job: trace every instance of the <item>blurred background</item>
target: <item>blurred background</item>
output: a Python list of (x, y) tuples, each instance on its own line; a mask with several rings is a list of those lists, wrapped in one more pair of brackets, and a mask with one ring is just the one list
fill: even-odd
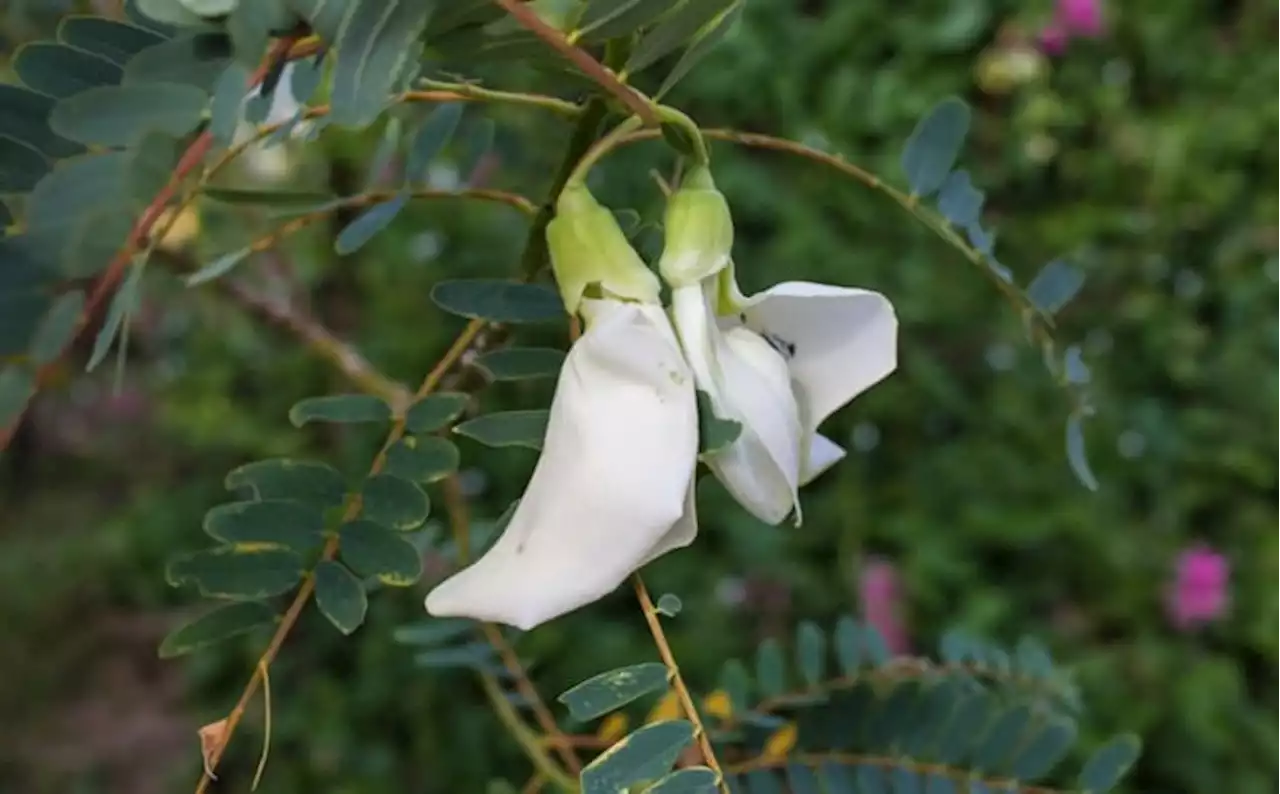
[[(1061, 314), (1061, 340), (1080, 344), (1094, 373), (1098, 412), (1086, 429), (1097, 494), (1072, 477), (1062, 442), (1067, 403), (988, 279), (883, 196), (798, 159), (715, 144), (716, 178), (735, 210), (740, 278), (750, 291), (784, 279), (811, 279), (883, 290), (895, 301), (902, 323), (899, 372), (829, 421), (827, 434), (849, 446), (849, 458), (805, 491), (803, 528), (761, 526), (715, 488), (702, 487), (699, 544), (650, 566), (650, 587), (680, 594), (686, 607), (669, 629), (686, 677), (702, 693), (713, 689), (720, 664), (809, 617), (825, 625), (849, 611), (875, 621), (898, 651), (931, 655), (942, 630), (958, 624), (1008, 644), (1024, 633), (1042, 638), (1083, 687), (1085, 743), (1127, 729), (1142, 735), (1146, 749), (1127, 792), (1259, 794), (1276, 791), (1277, 613), (1277, 12), (1274, 2), (925, 0), (750, 0), (742, 24), (669, 98), (703, 124), (782, 135), (837, 152), (899, 184), (898, 154), (917, 117), (953, 92), (975, 106), (975, 123), (962, 162), (987, 195), (986, 226), (999, 228), (999, 257), (1024, 284), (1051, 258), (1067, 257), (1089, 274), (1083, 294)], [(201, 605), (163, 581), (166, 556), (202, 546), (201, 515), (228, 497), (221, 479), (236, 464), (273, 455), (319, 456), (350, 472), (364, 471), (380, 438), (359, 428), (290, 427), (285, 413), (301, 397), (352, 390), (331, 368), (218, 288), (186, 289), (177, 276), (271, 228), (249, 209), (204, 206), (165, 241), (166, 267), (152, 267), (118, 390), (110, 365), (82, 375), (84, 352), (36, 401), (0, 466), (0, 790), (83, 794), (187, 791), (200, 766), (196, 728), (226, 714), (264, 643), (256, 634), (172, 663), (156, 659), (158, 640)], [(479, 792), (491, 777), (523, 778), (527, 766), (467, 674), (418, 669), (392, 629), (421, 617), (421, 597), (441, 572), (429, 563), (423, 584), (374, 596), (367, 625), (344, 639), (310, 607), (273, 668), (273, 752), (260, 791), (287, 793)], [(416, 385), (462, 325), (428, 301), (429, 286), (444, 276), (512, 274), (527, 222), (504, 206), (437, 202), (412, 206), (358, 254), (335, 256), (332, 241), (349, 216), (316, 226), (235, 271), (239, 290), (324, 324), (393, 378)], [(541, 198), (564, 145), (568, 126), (537, 111), (469, 108), (454, 150), (430, 175), (442, 187), (469, 177)], [(601, 670), (655, 656), (634, 601), (624, 592), (521, 638), (520, 649), (547, 697)], [(251, 152), (227, 183), (265, 188), (318, 187), (349, 195), (376, 181), (381, 127)], [(527, 450), (490, 450), (463, 440), (464, 480), (477, 521), (492, 520), (519, 494), (536, 456)], [(606, 164), (600, 199), (650, 218), (661, 203), (648, 171), (669, 163), (660, 147), (632, 147)], [(90, 9), (68, 0), (1, 2), (0, 70), (21, 43), (50, 36), (60, 16)], [(223, 766), (225, 790), (247, 790), (262, 733), (255, 709)], [(490, 387), (484, 408), (545, 406), (549, 384)], [(477, 164), (466, 146), (482, 117), (496, 123), (495, 145)], [(537, 86), (525, 69), (498, 66), (487, 74), (495, 87)], [(561, 343), (521, 331), (518, 341)]]

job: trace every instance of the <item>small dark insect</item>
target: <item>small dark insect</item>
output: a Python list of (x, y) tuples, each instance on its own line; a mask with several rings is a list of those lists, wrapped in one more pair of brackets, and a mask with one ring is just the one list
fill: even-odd
[(795, 356), (797, 347), (795, 343), (790, 342), (775, 334), (766, 331), (760, 333), (763, 339), (780, 354), (789, 360)]

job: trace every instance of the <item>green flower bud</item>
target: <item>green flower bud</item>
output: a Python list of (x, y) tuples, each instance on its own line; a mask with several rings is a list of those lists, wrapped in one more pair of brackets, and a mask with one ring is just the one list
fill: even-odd
[(596, 201), (584, 184), (566, 186), (558, 199), (555, 218), (547, 226), (547, 242), (554, 273), (565, 307), (571, 314), (576, 313), (584, 295), (591, 286), (596, 285), (604, 298), (653, 304), (659, 303), (660, 286), (658, 280), (631, 246), (612, 213)]
[(707, 167), (698, 166), (690, 172), (680, 187), (669, 199), (665, 217), (665, 235), (664, 248), (659, 264), (659, 272), (672, 287), (691, 285), (717, 274), (729, 264), (733, 240), (733, 224), (727, 201), (716, 188)]

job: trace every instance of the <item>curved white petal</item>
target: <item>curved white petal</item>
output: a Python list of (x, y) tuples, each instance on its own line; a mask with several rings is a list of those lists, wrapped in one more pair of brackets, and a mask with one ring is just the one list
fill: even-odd
[(667, 317), (659, 306), (603, 301), (583, 302), (589, 328), (568, 354), (552, 404), (543, 451), (507, 530), (481, 559), (436, 587), (427, 597), (426, 610), (436, 616), (462, 616), (505, 623), (526, 630), (605, 596), (648, 560), (691, 541), (697, 525), (688, 501), (697, 454), (697, 417), (693, 381)]
[(781, 522), (797, 505), (802, 427), (786, 361), (764, 339), (743, 327), (721, 332), (716, 323), (703, 285), (673, 288), (672, 299), (677, 329), (699, 389), (707, 393), (718, 416), (740, 422), (743, 427), (737, 440), (707, 457), (707, 465), (741, 505), (758, 518), (773, 525)]
[(821, 434), (814, 433), (808, 437), (808, 449), (802, 469), (799, 484), (803, 486), (815, 479), (836, 463), (843, 459), (848, 452)]
[(897, 365), (897, 319), (892, 305), (886, 297), (876, 292), (807, 282), (784, 282), (747, 299), (734, 295), (750, 329), (771, 334), (790, 346), (790, 373), (800, 386), (798, 390), (807, 403), (803, 408), (809, 433), (836, 410), (892, 373)]

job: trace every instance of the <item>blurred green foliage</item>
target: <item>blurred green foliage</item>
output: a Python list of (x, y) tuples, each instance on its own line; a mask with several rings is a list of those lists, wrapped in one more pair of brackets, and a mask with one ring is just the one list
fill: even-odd
[[(735, 208), (739, 275), (749, 291), (788, 277), (877, 288), (894, 299), (903, 325), (900, 371), (831, 421), (828, 435), (848, 443), (850, 457), (806, 491), (802, 529), (762, 527), (714, 488), (703, 487), (699, 544), (651, 566), (650, 587), (684, 600), (671, 639), (688, 681), (709, 692), (721, 662), (809, 617), (824, 623), (856, 606), (853, 579), (866, 558), (889, 557), (901, 568), (912, 640), (925, 652), (954, 623), (1007, 641), (1027, 632), (1045, 639), (1082, 684), (1090, 740), (1133, 729), (1147, 744), (1129, 792), (1262, 794), (1276, 787), (1276, 153), (1276, 7), (1263, 2), (1108, 4), (1106, 35), (1044, 60), (1029, 50), (1049, 4), (988, 0), (926, 0), (917, 3), (751, 0), (742, 24), (669, 97), (703, 124), (769, 132), (827, 148), (899, 183), (899, 149), (920, 114), (951, 92), (975, 105), (974, 131), (961, 161), (987, 195), (986, 226), (998, 228), (1000, 258), (1024, 285), (1046, 261), (1063, 255), (1087, 270), (1085, 292), (1059, 316), (1062, 339), (1081, 343), (1094, 374), (1099, 414), (1085, 427), (1101, 491), (1090, 495), (1072, 477), (1063, 450), (1064, 401), (987, 279), (882, 196), (803, 161), (715, 144), (716, 180)], [(181, 663), (156, 663), (154, 645), (192, 600), (164, 585), (161, 561), (176, 550), (199, 547), (202, 512), (226, 498), (221, 477), (234, 464), (271, 455), (314, 454), (352, 472), (365, 469), (379, 439), (358, 428), (290, 427), (286, 411), (300, 397), (349, 390), (326, 366), (207, 289), (186, 291), (162, 272), (147, 279), (148, 307), (120, 398), (110, 398), (110, 372), (47, 393), (6, 458), (0, 560), (0, 704), (6, 713), (0, 783), (26, 791), (181, 791), (199, 770), (195, 728), (226, 713), (264, 642), (257, 634)], [(265, 792), (479, 792), (490, 777), (520, 778), (526, 766), (466, 675), (417, 670), (391, 629), (421, 615), (422, 588), (373, 598), (367, 625), (346, 640), (310, 608), (273, 669), (273, 747)], [(361, 252), (339, 259), (331, 247), (343, 219), (292, 238), (279, 260), (314, 313), (393, 378), (416, 384), (461, 326), (426, 299), (440, 277), (512, 273), (527, 222), (500, 205), (415, 204)], [(603, 670), (654, 656), (635, 605), (622, 593), (521, 638), (520, 651), (548, 696)], [(1232, 561), (1231, 611), (1200, 634), (1179, 634), (1166, 619), (1163, 600), (1177, 552), (1197, 540), (1216, 546)], [(490, 184), (540, 197), (566, 138), (565, 123), (530, 110), (494, 109), (499, 157)], [(359, 189), (379, 136), (331, 131), (295, 155), (290, 183)], [(494, 518), (519, 493), (536, 455), (526, 449), (490, 450), (460, 441), (478, 519)], [(599, 198), (652, 217), (661, 199), (647, 172), (663, 164), (655, 147), (634, 147), (607, 162)], [(202, 263), (245, 241), (246, 213), (208, 207), (195, 257)], [(256, 711), (221, 769), (225, 790), (247, 789), (261, 735)], [(484, 392), (485, 408), (542, 406), (548, 384), (503, 384)], [(10, 25), (11, 44), (40, 31), (39, 15)], [(560, 344), (555, 337), (520, 331), (520, 343)]]

